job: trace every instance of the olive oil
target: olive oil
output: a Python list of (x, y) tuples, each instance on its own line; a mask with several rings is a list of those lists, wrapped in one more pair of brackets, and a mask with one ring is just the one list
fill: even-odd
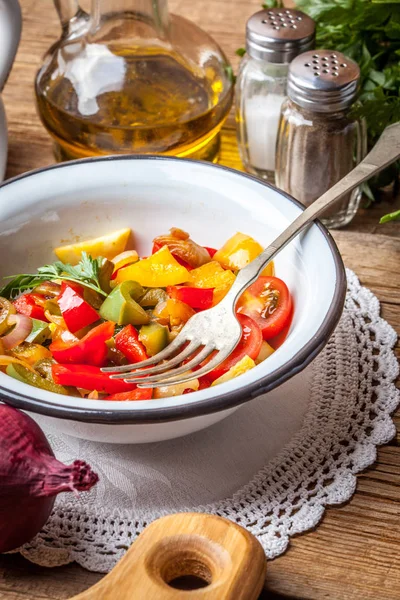
[[(44, 124), (54, 140), (56, 159), (63, 160), (112, 154), (136, 153), (140, 154), (157, 153), (210, 160), (217, 159), (219, 147), (219, 133), (232, 101), (232, 86), (213, 69), (193, 70), (175, 54), (164, 51), (154, 50), (141, 54), (125, 49), (121, 52), (104, 47), (104, 57), (100, 56), (98, 49), (89, 57), (87, 53), (68, 63), (57, 55), (39, 71), (36, 83), (36, 91), (39, 113)], [(85, 72), (84, 64), (92, 65)]]

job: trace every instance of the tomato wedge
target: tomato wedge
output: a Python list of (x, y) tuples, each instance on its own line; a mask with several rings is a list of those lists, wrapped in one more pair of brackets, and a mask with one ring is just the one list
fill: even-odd
[(247, 355), (254, 360), (257, 358), (261, 349), (263, 338), (260, 328), (255, 320), (244, 314), (237, 314), (237, 317), (242, 327), (243, 332), (241, 340), (229, 357), (213, 370), (205, 376), (206, 380), (211, 383), (227, 372), (232, 367)]
[(285, 283), (280, 278), (261, 276), (244, 293), (239, 300), (237, 307), (238, 312), (249, 316), (256, 322), (262, 331), (263, 340), (268, 340), (277, 337), (290, 322), (293, 305), (290, 293)]

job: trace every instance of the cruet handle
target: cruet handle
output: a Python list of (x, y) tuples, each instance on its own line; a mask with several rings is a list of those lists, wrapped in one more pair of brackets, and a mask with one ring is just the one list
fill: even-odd
[(10, 71), (16, 54), (20, 39), (22, 26), (22, 20), (21, 11), (18, 0), (0, 0), (0, 92), (4, 86)]
[(87, 15), (80, 7), (78, 0), (54, 0), (54, 4), (59, 17), (64, 34), (65, 35), (69, 34), (73, 32), (76, 26), (80, 24), (83, 18), (86, 20)]

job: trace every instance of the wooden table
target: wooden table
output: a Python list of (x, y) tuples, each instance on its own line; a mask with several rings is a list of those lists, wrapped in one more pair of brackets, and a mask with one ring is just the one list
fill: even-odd
[[(268, 580), (263, 598), (280, 598), (351, 600), (400, 600), (400, 450), (397, 439), (379, 450), (376, 464), (358, 477), (357, 491), (350, 503), (340, 508), (328, 509), (322, 522), (316, 531), (293, 539), (286, 555), (269, 563)], [(50, 140), (36, 115), (33, 98), (33, 80), (43, 54), (59, 35), (59, 28), (52, 0), (21, 0), (24, 18), (23, 37), (17, 59), (4, 93), (10, 132), (10, 149), (7, 177), (53, 162)], [(363, 283), (376, 293), (382, 304), (382, 314), (399, 332), (400, 328), (400, 223), (378, 226), (379, 215), (394, 209), (394, 204), (386, 202), (372, 209), (360, 211), (350, 227), (333, 233), (347, 266), (355, 270)], [(94, 584), (101, 576), (84, 570), (75, 564), (55, 569), (39, 568), (16, 555), (0, 557), (0, 600), (34, 599), (39, 600), (68, 598)], [(172, 10), (195, 21), (219, 41), (236, 67), (235, 49), (243, 44), (245, 20), (260, 7), (258, 0), (170, 0)], [(224, 131), (221, 163), (242, 169), (237, 151), (232, 120), (228, 120)]]

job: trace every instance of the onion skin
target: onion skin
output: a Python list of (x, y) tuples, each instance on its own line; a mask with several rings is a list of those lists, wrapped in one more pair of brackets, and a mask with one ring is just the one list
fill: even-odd
[(57, 494), (61, 492), (70, 492), (87, 491), (97, 483), (98, 477), (85, 462), (77, 460), (72, 465), (67, 466), (56, 460), (49, 444), (41, 429), (30, 417), (16, 409), (0, 403), (0, 553), (15, 549), (26, 543), (40, 531), (50, 516)]
[(154, 239), (153, 242), (157, 248), (161, 248), (162, 246), (166, 245), (174, 256), (179, 258), (194, 268), (199, 267), (206, 263), (210, 262), (211, 258), (207, 250), (193, 241), (185, 231), (177, 228), (171, 228), (169, 234), (159, 236)]
[(6, 350), (10, 350), (14, 348), (24, 341), (29, 334), (31, 333), (32, 329), (32, 319), (22, 314), (11, 314), (8, 318), (8, 325), (15, 325), (14, 329), (9, 333), (2, 337), (2, 342)]

